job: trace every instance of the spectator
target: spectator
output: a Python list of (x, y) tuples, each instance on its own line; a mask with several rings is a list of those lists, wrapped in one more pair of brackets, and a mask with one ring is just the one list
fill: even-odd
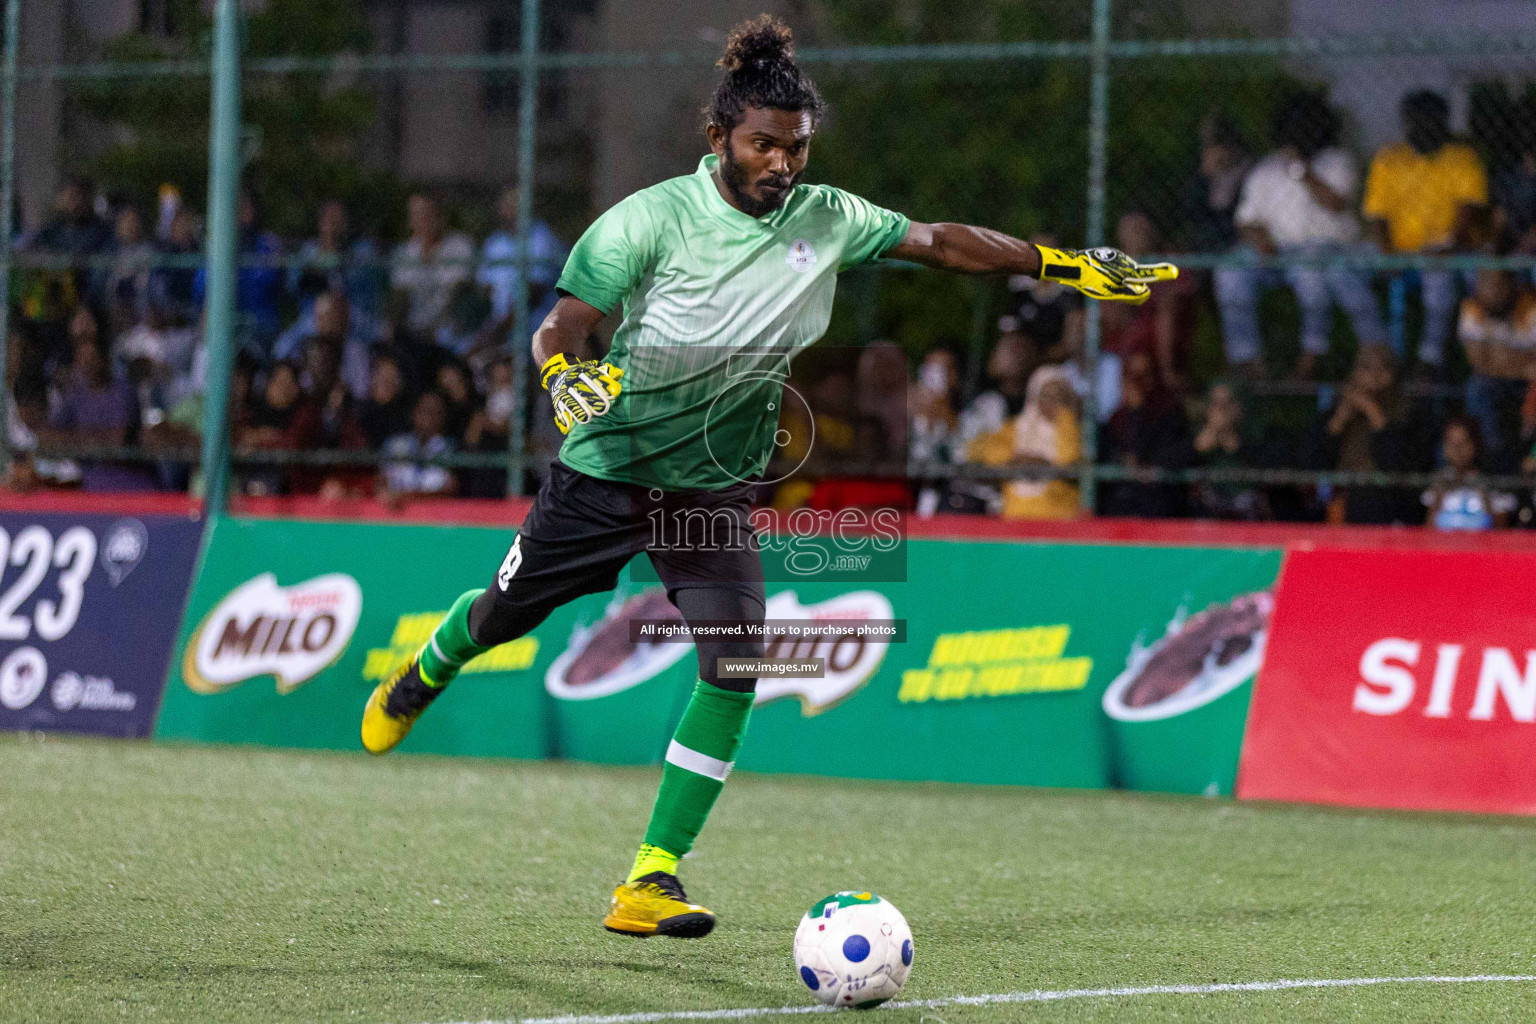
[(1360, 241), (1360, 225), (1353, 210), (1360, 176), (1353, 157), (1337, 145), (1338, 118), (1318, 94), (1301, 93), (1282, 105), (1275, 118), (1274, 137), (1278, 148), (1257, 163), (1245, 180), (1235, 219), (1242, 242), (1256, 255), (1301, 261), (1282, 270), (1238, 268), (1217, 271), (1215, 278), (1228, 364), (1236, 371), (1252, 376), (1262, 366), (1258, 308), (1261, 289), (1285, 282), (1294, 291), (1302, 312), (1301, 353), (1294, 372), (1297, 377), (1311, 378), (1318, 358), (1327, 352), (1332, 308), (1336, 304), (1347, 313), (1360, 344), (1384, 344), (1388, 338), (1366, 275), (1358, 271), (1315, 264), (1347, 255)]
[(1490, 490), (1479, 478), (1479, 458), (1481, 451), (1478, 425), (1468, 417), (1457, 416), (1447, 419), (1443, 429), (1441, 447), (1444, 468), (1437, 476), (1435, 484), (1421, 496), (1428, 511), (1428, 524), (1440, 531), (1484, 531), (1498, 527), (1506, 527), (1517, 503), (1514, 495)]
[[(1182, 393), (1188, 370), (1190, 340), (1194, 325), (1194, 294), (1198, 281), (1192, 274), (1154, 288), (1151, 298), (1139, 305), (1107, 304), (1101, 311), (1103, 331), (1103, 351), (1119, 360), (1122, 366), (1133, 352), (1150, 356), (1158, 374), (1160, 387), (1174, 395)], [(1133, 258), (1140, 260), (1165, 251), (1152, 220), (1142, 212), (1130, 212), (1121, 217), (1117, 225), (1117, 246)]]
[(344, 356), (341, 340), (334, 335), (322, 334), (310, 338), (305, 346), (299, 384), (316, 404), (319, 411), (318, 431), (314, 441), (316, 446), (328, 449), (365, 449), (368, 441), (357, 420), (356, 412), (358, 401), (342, 375)]
[[(198, 281), (200, 272), (197, 266), (189, 263), (183, 265), (162, 265), (152, 272), (149, 284), (151, 301), (165, 310), (173, 322), (183, 324), (196, 321), (201, 309), (201, 292)], [(185, 205), (178, 205), (169, 220), (165, 240), (158, 245), (159, 256), (170, 259), (187, 258), (199, 255), (201, 248), (197, 218)]]
[[(1385, 253), (1443, 254), (1468, 247), (1481, 210), (1488, 202), (1488, 184), (1483, 164), (1473, 147), (1453, 140), (1448, 121), (1449, 108), (1443, 96), (1422, 90), (1405, 96), (1400, 110), (1407, 142), (1384, 147), (1373, 159), (1366, 183), (1363, 212), (1370, 221), (1375, 241)], [(1424, 368), (1436, 373), (1443, 363), (1445, 342), (1455, 314), (1456, 282), (1451, 271), (1421, 271), (1420, 275), (1425, 322), (1417, 356)]]
[[(521, 275), (521, 252), (518, 242), (518, 190), (510, 185), (500, 195), (497, 205), (498, 228), (486, 238), (481, 251), (481, 263), (476, 275), (477, 282), (489, 289), (490, 298), (490, 319), (488, 341), (500, 344), (507, 336), (515, 318), (516, 293)], [(566, 250), (549, 226), (541, 220), (534, 220), (529, 228), (528, 277), (530, 324), (537, 326), (548, 314), (556, 302), (554, 287), (563, 267)]]
[(468, 428), (483, 403), (475, 388), (467, 367), (457, 360), (450, 360), (439, 367), (436, 380), (437, 390), (445, 400), (446, 410), (444, 433), (456, 443), (462, 443)]
[(304, 393), (299, 383), (299, 366), (290, 362), (280, 361), (272, 364), (267, 372), (265, 383), (252, 405), (249, 417), (235, 440), (240, 447), (271, 450), (305, 448), (313, 439), (304, 429), (310, 425), (301, 423), (307, 410)]
[[(1074, 357), (1081, 352), (1085, 323), (1083, 299), (1079, 293), (1056, 282), (1023, 275), (1008, 277), (1007, 285), (1010, 292), (1008, 313), (999, 325), (1005, 333), (1017, 331), (1025, 335), (1034, 345), (1033, 362), (1058, 363)], [(1032, 243), (1053, 246), (1061, 244), (1054, 235), (1038, 234), (1029, 239)]]
[[(115, 373), (94, 328), (88, 330), (79, 319), (72, 326), (74, 358), (48, 419), (42, 441), (65, 445), (121, 447), (134, 442), (140, 418), (134, 389), (124, 377)], [(154, 489), (156, 477), (146, 468), (120, 462), (93, 460), (81, 462), (81, 485), (88, 492), (115, 492)]]
[(1536, 255), (1536, 98), (1528, 96), (1515, 107), (1510, 131), (1515, 160), (1512, 165), (1501, 168), (1492, 175), (1491, 192), (1494, 208), (1494, 223), (1500, 246), (1519, 255)]
[(404, 385), (405, 380), (398, 357), (388, 352), (379, 352), (373, 358), (368, 395), (359, 405), (357, 413), (358, 422), (370, 448), (379, 449), (388, 438), (410, 430), (410, 404), (405, 394)]
[[(939, 346), (928, 352), (919, 368), (916, 381), (908, 390), (909, 420), (909, 458), (919, 462), (949, 462), (957, 453), (958, 413), (956, 407), (959, 378), (957, 360), (953, 351)], [(931, 515), (938, 508), (945, 481), (931, 480), (923, 484), (919, 492), (917, 508), (920, 515)]]
[[(155, 428), (165, 422), (167, 410), (173, 406), (182, 393), (179, 383), (190, 372), (198, 340), (196, 332), (190, 329), (168, 327), (158, 307), (150, 307), (146, 321), (120, 337), (112, 349), (113, 359), (124, 368), (136, 394), (143, 428)], [(175, 481), (168, 477), (163, 482), (171, 485)]]
[[(236, 309), (240, 319), (240, 343), (262, 356), (269, 354), (279, 329), (279, 305), (283, 280), (281, 241), (276, 234), (262, 227), (260, 209), (254, 191), (242, 186), (237, 201), (237, 258), (240, 262), (236, 276)], [(206, 287), (206, 270), (198, 270), (195, 288), (200, 306)]]
[[(1305, 463), (1311, 468), (1358, 472), (1417, 472), (1428, 468), (1431, 447), (1421, 428), (1427, 417), (1414, 417), (1399, 390), (1391, 351), (1383, 346), (1362, 346), (1333, 410), (1318, 422), (1307, 444)], [(1412, 491), (1398, 487), (1350, 486), (1344, 492), (1331, 516), (1353, 524), (1416, 524), (1422, 516)]]
[(84, 280), (84, 268), (80, 266), (87, 258), (103, 252), (112, 244), (113, 229), (97, 214), (93, 206), (95, 191), (92, 182), (81, 175), (68, 179), (56, 195), (53, 218), (32, 238), (31, 247), (68, 260), (75, 268), (80, 281)]
[(348, 300), (344, 291), (332, 290), (321, 293), (315, 297), (308, 311), (277, 339), (273, 346), (273, 359), (290, 361), (303, 359), (310, 341), (318, 336), (335, 339), (342, 352), (341, 377), (355, 398), (366, 397), (369, 385), (371, 348), (379, 339), (373, 322), (364, 311)]
[(302, 243), (288, 272), (287, 289), (296, 300), (302, 317), (321, 294), (333, 292), (345, 295), (357, 315), (377, 316), (382, 285), (378, 251), (372, 240), (352, 232), (347, 207), (338, 199), (327, 199), (318, 207), (316, 235)]
[(145, 236), (141, 212), (131, 204), (125, 204), (118, 210), (115, 221), (115, 237), (111, 252), (112, 263), (105, 273), (102, 291), (108, 310), (108, 318), (114, 334), (128, 330), (141, 323), (147, 314), (150, 278), (155, 248)]
[(42, 487), (61, 488), (78, 486), (81, 481), (81, 468), (72, 459), (52, 460), (37, 457), (35, 453), (39, 443), (39, 436), (48, 434), (49, 396), (41, 379), (34, 375), (24, 375), (14, 386), (14, 401), (10, 410), (8, 434), (12, 461), (4, 481), (7, 490), (28, 491)]
[(891, 452), (905, 463), (907, 448), (907, 401), (908, 367), (904, 351), (892, 341), (878, 340), (866, 345), (860, 353), (855, 374), (856, 417), (872, 417), (880, 421), (884, 429), (885, 442)]
[(475, 256), (472, 242), (464, 234), (447, 232), (443, 215), (436, 199), (424, 193), (415, 193), (408, 200), (409, 239), (396, 248), (391, 278), (396, 338), (418, 346), (435, 345), (439, 330), (448, 324), (455, 294), (469, 281)]
[(1105, 460), (1132, 470), (1137, 480), (1105, 483), (1100, 512), (1107, 515), (1157, 518), (1180, 516), (1185, 512), (1185, 489), (1177, 485), (1153, 482), (1139, 471), (1186, 470), (1193, 461), (1187, 424), (1174, 396), (1162, 386), (1150, 355), (1142, 351), (1128, 355), (1122, 380), (1122, 403), (1105, 425), (1101, 440)]
[(1028, 339), (1017, 331), (1005, 331), (999, 337), (988, 357), (986, 372), (991, 386), (974, 397), (959, 414), (957, 422), (958, 438), (953, 450), (958, 454), (978, 436), (994, 432), (1022, 412), (1027, 393), (1029, 379), (1034, 367)]
[[(1045, 468), (1073, 467), (1081, 456), (1078, 397), (1067, 374), (1058, 366), (1044, 366), (1030, 378), (1026, 401), (1020, 415), (997, 431), (975, 438), (966, 454), (968, 461), (998, 468), (1011, 466)], [(1079, 489), (1074, 480), (1063, 478), (1010, 480), (1001, 487), (999, 512), (1007, 519), (1072, 519), (1080, 513)]]
[(1178, 245), (1183, 251), (1204, 252), (1222, 252), (1237, 244), (1237, 231), (1234, 220), (1243, 182), (1253, 162), (1235, 126), (1227, 116), (1213, 111), (1202, 118), (1199, 128), (1200, 150), (1198, 167), (1180, 191), (1177, 224), (1169, 226)]
[(1473, 294), (1462, 302), (1457, 333), (1472, 370), (1465, 384), (1465, 409), (1471, 419), (1479, 426), (1482, 450), (1493, 454), (1501, 465), (1517, 443), (1519, 427), (1515, 424), (1531, 380), (1536, 377), (1536, 299), (1511, 271), (1484, 270), (1477, 273)]
[(454, 474), (448, 468), (409, 461), (392, 461), (441, 457), (453, 452), (456, 446), (444, 433), (448, 404), (438, 391), (426, 391), (419, 397), (412, 411), (410, 431), (394, 435), (385, 442), (382, 454), (391, 460), (382, 466), (383, 486), (387, 496), (413, 494), (448, 494), (456, 488)]
[[(90, 287), (101, 283), (99, 272), (93, 275), (86, 263), (111, 245), (112, 229), (93, 211), (94, 187), (86, 178), (71, 177), (56, 194), (52, 219), (26, 243), (22, 266), (41, 263), (20, 276), (17, 290), (23, 314), (37, 323), (44, 356), (50, 368), (69, 362), (72, 354), (66, 326), (75, 308), (82, 302), (96, 301), (97, 293)], [(25, 258), (34, 253), (37, 259)]]
[[(464, 450), (472, 452), (508, 452), (511, 418), (514, 410), (513, 367), (509, 358), (495, 360), (487, 370), (487, 396), (476, 410), (464, 432)], [(535, 416), (530, 432), (525, 438), (530, 454), (529, 471), (540, 480), (558, 451), (564, 436), (553, 426), (552, 407), (549, 415)], [(503, 497), (507, 491), (505, 470), (491, 468), (479, 468), (466, 472), (461, 489), (466, 497)], [(540, 389), (540, 397), (548, 403), (548, 395)]]
[(103, 318), (94, 306), (83, 302), (75, 308), (68, 320), (67, 331), (71, 357), (78, 354), (81, 345), (88, 343), (106, 352), (107, 341)]
[[(1196, 464), (1206, 469), (1252, 469), (1261, 467), (1262, 459), (1252, 439), (1247, 436), (1244, 407), (1232, 385), (1219, 381), (1210, 388), (1203, 423), (1193, 442)], [(1195, 487), (1195, 501), (1197, 513), (1208, 518), (1252, 521), (1272, 518), (1267, 497), (1261, 488), (1247, 484), (1204, 482)]]
[(143, 321), (119, 335), (112, 348), (112, 356), (119, 362), (126, 365), (136, 361), (144, 361), (152, 365), (156, 377), (163, 380), (168, 386), (179, 378), (185, 378), (192, 370), (196, 351), (200, 340), (198, 331), (192, 328), (173, 325), (163, 309), (157, 304), (150, 304), (146, 308)]
[(490, 365), (489, 372), (489, 386), (485, 401), (471, 421), (465, 435), (467, 448), (476, 451), (494, 451), (506, 449), (511, 419), (515, 405), (513, 386), (513, 367), (510, 359), (500, 359)]
[(946, 459), (955, 440), (958, 421), (956, 402), (959, 385), (958, 360), (953, 351), (944, 347), (935, 347), (926, 354), (918, 370), (916, 382), (908, 389), (910, 457), (921, 462)]

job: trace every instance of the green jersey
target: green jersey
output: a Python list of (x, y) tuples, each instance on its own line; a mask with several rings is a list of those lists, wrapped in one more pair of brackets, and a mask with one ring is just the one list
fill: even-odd
[(592, 477), (673, 491), (716, 489), (762, 474), (773, 452), (790, 356), (821, 338), (829, 323), (838, 272), (878, 258), (905, 238), (908, 218), (833, 187), (798, 184), (778, 210), (762, 218), (751, 217), (726, 203), (712, 178), (718, 159), (708, 154), (694, 174), (671, 179), (631, 195), (603, 214), (576, 243), (556, 287), (607, 313), (622, 303), (624, 316), (607, 359), (624, 370), (621, 395), (607, 415), (572, 427), (560, 452), (562, 463)]

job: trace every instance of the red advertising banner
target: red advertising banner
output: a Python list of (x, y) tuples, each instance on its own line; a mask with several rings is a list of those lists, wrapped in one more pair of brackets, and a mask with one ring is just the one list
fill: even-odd
[(1321, 549), (1289, 551), (1282, 570), (1265, 662), (1255, 686), (1237, 782), (1237, 797), (1412, 809), (1536, 813), (1536, 600), (1532, 596), (1536, 555), (1510, 552), (1354, 551)]

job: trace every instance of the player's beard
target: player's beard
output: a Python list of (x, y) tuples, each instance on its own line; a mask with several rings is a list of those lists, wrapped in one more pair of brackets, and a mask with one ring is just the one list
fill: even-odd
[(736, 207), (753, 218), (760, 218), (775, 211), (783, 205), (801, 175), (797, 174), (781, 180), (787, 183), (785, 188), (770, 199), (757, 199), (747, 192), (750, 172), (735, 160), (730, 147), (726, 145), (720, 161), (720, 178)]

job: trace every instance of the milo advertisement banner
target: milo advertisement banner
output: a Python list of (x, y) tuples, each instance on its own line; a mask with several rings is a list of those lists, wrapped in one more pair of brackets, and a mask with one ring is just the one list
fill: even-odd
[[(774, 635), (765, 643), (769, 658), (821, 659), (825, 670), (817, 677), (761, 678), (748, 738), (736, 764), (740, 769), (871, 778), (1151, 789), (1199, 793), (1231, 793), (1253, 677), (1262, 660), (1280, 551), (913, 541), (907, 544), (908, 583), (768, 583), (768, 624), (804, 621), (800, 636)], [(697, 673), (691, 642), (637, 635), (636, 621), (651, 627), (680, 618), (660, 587), (629, 581), (594, 618), (541, 642), (565, 644), (544, 673), (562, 756), (628, 763), (658, 763)], [(815, 622), (897, 622), (900, 641), (817, 633)]]
[(201, 536), (201, 523), (182, 517), (9, 512), (0, 517), (0, 728), (78, 731), (126, 737), (148, 736), (153, 724)]
[[(462, 591), (488, 583), (513, 534), (506, 530), (226, 518), (218, 523), (188, 605), (155, 734), (157, 738), (358, 750), (361, 711), (372, 688), (418, 649)], [(440, 753), (540, 758), (548, 753), (546, 700), (537, 673), (560, 651), (532, 636), (494, 649), (468, 665), (448, 698), (439, 702), (410, 735), (402, 749)], [(568, 629), (575, 608), (551, 617)]]
[[(1263, 659), (1279, 550), (910, 541), (905, 582), (794, 580), (768, 583), (768, 658), (814, 661), (815, 674), (762, 677), (747, 741), (737, 763), (742, 770), (871, 778), (1228, 793), (1232, 787), (1253, 675)], [(371, 689), (422, 644), (460, 592), (488, 583), (511, 543), (509, 530), (235, 519), (219, 524), (188, 606), (156, 734), (160, 737), (358, 750), (360, 713)], [(401, 751), (659, 764), (698, 675), (693, 641), (665, 628), (682, 622), (660, 584), (627, 570), (613, 593), (589, 596), (554, 612), (535, 632), (474, 660), (407, 738)], [(822, 629), (868, 622), (868, 630)]]

